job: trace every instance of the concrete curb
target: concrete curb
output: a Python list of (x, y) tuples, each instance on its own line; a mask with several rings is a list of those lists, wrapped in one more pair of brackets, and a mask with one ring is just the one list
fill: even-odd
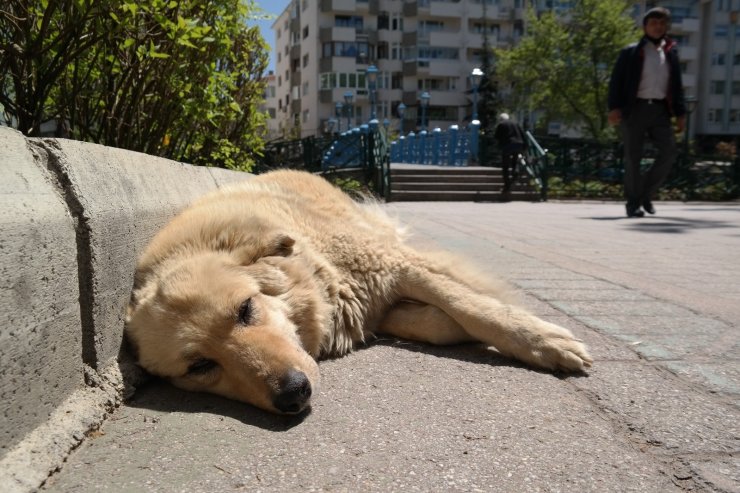
[(25, 491), (37, 488), (91, 430), (95, 428), (143, 376), (122, 352), (123, 313), (128, 298), (137, 256), (156, 231), (187, 204), (203, 193), (249, 177), (244, 173), (192, 166), (129, 151), (62, 139), (26, 139), (16, 130), (0, 127), (0, 203), (5, 214), (0, 218), (3, 234), (0, 238), (0, 308), (4, 317), (0, 330), (0, 405), (4, 419), (0, 427), (0, 483), (5, 491)]

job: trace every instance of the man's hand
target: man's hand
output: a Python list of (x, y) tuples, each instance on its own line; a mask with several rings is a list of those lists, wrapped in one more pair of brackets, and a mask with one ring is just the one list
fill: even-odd
[(684, 114), (683, 116), (677, 117), (676, 120), (676, 133), (683, 133), (683, 132), (685, 128), (686, 118)]
[(614, 109), (608, 112), (608, 120), (609, 124), (613, 125), (617, 125), (621, 122), (622, 118), (622, 114), (620, 109)]

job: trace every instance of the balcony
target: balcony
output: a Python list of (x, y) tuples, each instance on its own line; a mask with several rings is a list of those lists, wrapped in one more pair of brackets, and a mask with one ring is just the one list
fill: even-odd
[(430, 14), (434, 16), (438, 16), (460, 18), (461, 4), (459, 0), (457, 1), (430, 1)]
[(679, 46), (678, 50), (680, 59), (683, 61), (696, 60), (698, 59), (698, 50), (696, 46)]
[(355, 13), (357, 9), (357, 2), (354, 0), (321, 0), (321, 12), (327, 13), (342, 12)]
[(408, 62), (403, 62), (403, 76), (416, 76), (418, 73), (418, 69), (417, 62), (415, 61), (412, 61)]
[(300, 45), (301, 44), (294, 44), (290, 49), (290, 57), (292, 60), (299, 59), (301, 54)]
[(418, 14), (418, 6), (417, 2), (405, 2), (403, 5), (403, 13), (404, 17), (416, 17)]
[(444, 46), (457, 47), (461, 46), (462, 41), (460, 32), (437, 31), (429, 33), (429, 44), (432, 46)]
[(322, 29), (321, 27), (319, 37), (321, 43), (332, 41), (337, 41), (352, 42), (356, 41), (356, 29), (353, 27), (327, 27)]
[(690, 18), (678, 18), (673, 20), (671, 24), (671, 30), (677, 33), (691, 33), (698, 32), (700, 28), (699, 18)]
[(402, 37), (402, 45), (407, 46), (414, 46), (417, 44), (418, 40), (418, 33), (415, 31), (411, 32), (403, 32)]

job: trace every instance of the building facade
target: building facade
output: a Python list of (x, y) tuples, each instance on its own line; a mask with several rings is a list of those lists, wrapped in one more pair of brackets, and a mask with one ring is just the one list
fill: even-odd
[[(275, 58), (275, 101), (268, 105), (277, 109), (272, 127), (285, 138), (297, 138), (326, 133), (333, 119), (333, 132), (368, 122), (371, 111), (366, 68), (377, 66), (376, 116), (380, 122), (387, 120), (392, 129), (400, 129), (397, 108), (402, 102), (406, 107), (402, 129), (407, 131), (421, 127), (421, 92), (430, 94), (425, 121), (427, 128), (446, 128), (453, 124), (465, 125), (470, 121), (472, 110), (470, 75), (473, 68), (481, 66), (484, 31), (491, 47), (509, 47), (516, 44), (525, 31), (525, 8), (530, 5), (539, 10), (555, 10), (565, 13), (572, 7), (573, 1), (545, 0), (293, 0), (272, 25), (276, 35)], [(678, 40), (686, 93), (692, 98), (690, 132), (697, 135), (736, 136), (740, 134), (740, 27), (738, 20), (740, 0), (672, 0), (635, 2), (633, 13), (638, 23), (645, 10), (657, 4), (669, 8), (673, 15), (671, 35)]]

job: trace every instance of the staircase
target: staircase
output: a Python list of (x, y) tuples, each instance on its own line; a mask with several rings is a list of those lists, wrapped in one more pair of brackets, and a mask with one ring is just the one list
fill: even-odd
[[(483, 167), (456, 167), (425, 165), (391, 164), (391, 189), (388, 201), (502, 201), (503, 176), (501, 168)], [(540, 201), (539, 192), (528, 183), (528, 177), (521, 177), (513, 185), (507, 200), (518, 201)]]

